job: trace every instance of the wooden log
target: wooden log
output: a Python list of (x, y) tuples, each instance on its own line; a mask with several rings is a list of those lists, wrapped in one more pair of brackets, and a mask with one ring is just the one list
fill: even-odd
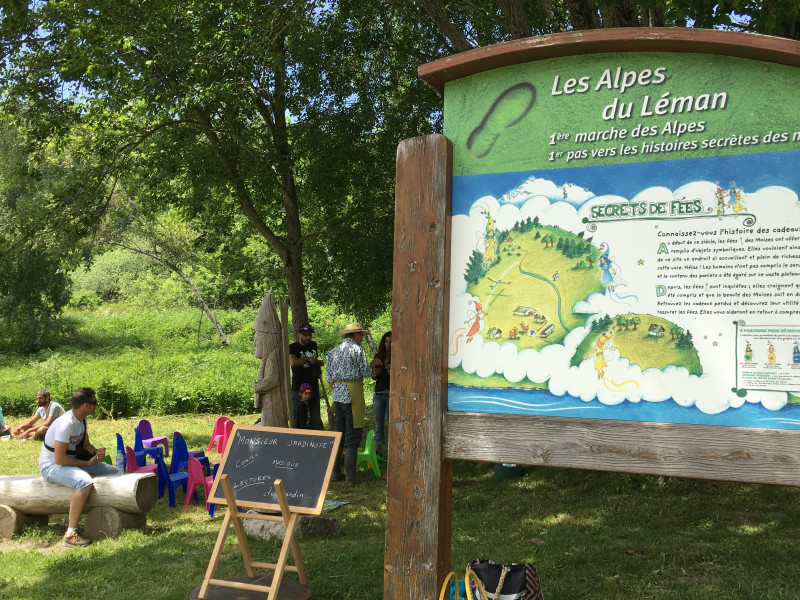
[(117, 537), (123, 529), (142, 528), (146, 525), (146, 513), (126, 513), (110, 507), (105, 506), (94, 508), (87, 514), (84, 530), (87, 537), (94, 540), (103, 539), (107, 537)]
[(39, 515), (29, 516), (6, 505), (0, 505), (0, 538), (9, 538), (16, 533), (19, 533), (25, 525), (29, 524), (46, 525), (48, 521), (48, 515)]
[[(130, 474), (95, 477), (93, 489), (84, 508), (84, 513), (96, 507), (112, 507), (127, 513), (145, 513), (152, 509), (158, 498), (158, 486), (157, 475), (150, 473), (134, 473)], [(0, 476), (0, 504), (5, 504), (27, 515), (44, 515), (69, 512), (69, 502), (74, 490), (65, 486), (45, 482), (41, 475), (28, 476)]]

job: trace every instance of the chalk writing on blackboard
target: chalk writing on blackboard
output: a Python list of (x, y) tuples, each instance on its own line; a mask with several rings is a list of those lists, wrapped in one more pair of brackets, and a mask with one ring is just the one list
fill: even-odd
[(217, 481), (223, 473), (229, 476), (237, 506), (279, 510), (279, 506), (274, 486), (275, 480), (282, 480), (288, 503), (295, 512), (317, 514), (321, 513), (335, 457), (342, 436), (339, 432), (316, 431), (236, 425), (218, 471), (218, 476), (211, 491), (211, 501), (225, 503), (224, 494)]

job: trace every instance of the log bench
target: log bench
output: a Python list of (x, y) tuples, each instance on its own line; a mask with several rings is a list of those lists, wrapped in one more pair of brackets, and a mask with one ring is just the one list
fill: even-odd
[[(99, 539), (118, 536), (123, 529), (145, 527), (147, 513), (155, 504), (158, 498), (158, 477), (152, 473), (133, 473), (120, 475), (98, 476), (93, 478), (94, 484), (83, 511), (87, 515), (84, 530), (86, 536), (92, 539)], [(66, 486), (45, 482), (41, 475), (23, 476), (0, 476), (0, 538), (10, 538), (14, 533), (18, 533), (25, 524), (32, 523), (46, 524), (50, 514), (68, 514), (70, 499), (74, 491)]]

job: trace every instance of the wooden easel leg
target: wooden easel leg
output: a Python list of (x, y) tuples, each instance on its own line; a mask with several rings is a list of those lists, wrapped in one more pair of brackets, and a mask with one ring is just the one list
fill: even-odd
[[(291, 537), (291, 548), (300, 583), (307, 585), (307, 577), (304, 565), (304, 561), (300, 549), (299, 543), (293, 529)], [(288, 533), (288, 527), (287, 529), (287, 535)]]
[(255, 571), (252, 565), (252, 556), (243, 526), (240, 519), (237, 506), (236, 506), (234, 493), (229, 479), (225, 477), (220, 482), (228, 504), (228, 511), (226, 516), (231, 515), (232, 522), (236, 533), (241, 553), (244, 561), (247, 574), (251, 578), (255, 577)]
[(217, 566), (221, 552), (222, 546), (227, 535), (232, 513), (231, 513), (230, 506), (223, 519), (221, 526), (204, 579), (197, 597), (201, 600), (205, 600), (207, 596), (210, 580), (213, 576)]
[[(285, 561), (284, 553), (291, 548), (300, 583), (307, 585), (307, 577), (304, 565), (304, 561), (300, 549), (299, 543), (295, 535), (295, 531), (297, 523), (298, 517), (296, 513), (292, 513), (286, 499), (282, 481), (279, 480), (274, 483), (281, 511), (286, 526), (286, 530), (279, 560), (279, 565), (281, 558)], [(283, 564), (279, 567), (283, 570)]]

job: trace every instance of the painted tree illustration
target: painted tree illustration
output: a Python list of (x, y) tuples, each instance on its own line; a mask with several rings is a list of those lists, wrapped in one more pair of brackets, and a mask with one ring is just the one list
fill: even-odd
[(467, 265), (467, 269), (465, 273), (465, 281), (469, 284), (477, 284), (480, 278), (485, 274), (484, 265), (484, 255), (476, 250), (473, 250)]
[(679, 336), (678, 341), (676, 347), (680, 349), (691, 349), (693, 346), (693, 341), (691, 332), (687, 330), (684, 335), (684, 332)]

